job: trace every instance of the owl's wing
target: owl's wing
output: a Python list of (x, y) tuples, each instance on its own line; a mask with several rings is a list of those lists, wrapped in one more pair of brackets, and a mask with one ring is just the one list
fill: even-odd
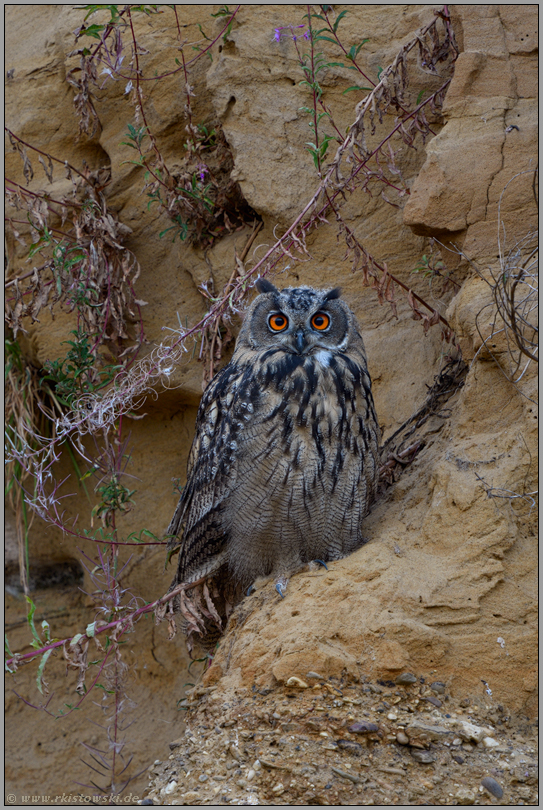
[(221, 520), (222, 504), (235, 484), (235, 464), (236, 436), (241, 424), (244, 403), (240, 403), (237, 394), (240, 372), (236, 367), (229, 365), (217, 374), (204, 393), (197, 415), (195, 435), (188, 460), (187, 481), (167, 532), (171, 537), (168, 543), (168, 552), (180, 546), (178, 574), (176, 579), (177, 583), (194, 581), (220, 568), (226, 557), (226, 540)]

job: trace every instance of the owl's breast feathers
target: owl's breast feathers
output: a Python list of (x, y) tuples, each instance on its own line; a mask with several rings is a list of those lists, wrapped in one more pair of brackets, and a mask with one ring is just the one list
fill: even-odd
[[(189, 458), (187, 483), (167, 533), (171, 534), (170, 549), (181, 544), (178, 581), (193, 581), (216, 570), (228, 560), (239, 580), (270, 571), (276, 548), (269, 551), (270, 563), (266, 563), (267, 540), (258, 548), (258, 536), (277, 535), (285, 547), (304, 545), (305, 551), (296, 550), (298, 557), (333, 559), (360, 544), (360, 523), (375, 495), (379, 432), (363, 348), (345, 353), (322, 350), (302, 356), (274, 348), (257, 351), (239, 346), (231, 363), (220, 372), (205, 391), (198, 413), (195, 437)], [(260, 567), (270, 570), (251, 572), (257, 563), (246, 558), (239, 563), (239, 543), (245, 549), (254, 539)]]

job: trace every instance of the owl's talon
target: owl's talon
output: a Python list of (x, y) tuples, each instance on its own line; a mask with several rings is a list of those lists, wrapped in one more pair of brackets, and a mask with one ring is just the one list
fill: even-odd
[(252, 592), (256, 590), (256, 588), (254, 584), (251, 584), (248, 589), (246, 593), (246, 596), (250, 596)]
[(317, 563), (328, 571), (328, 568), (324, 561), (323, 561), (319, 559), (315, 559), (313, 562)]

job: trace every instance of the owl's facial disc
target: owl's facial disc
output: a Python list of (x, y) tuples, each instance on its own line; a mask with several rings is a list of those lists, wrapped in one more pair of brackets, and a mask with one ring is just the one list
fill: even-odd
[(268, 315), (267, 320), (268, 329), (273, 335), (277, 335), (283, 349), (300, 355), (309, 353), (312, 349), (319, 350), (323, 348), (320, 338), (325, 337), (332, 327), (333, 319), (331, 314), (323, 310), (319, 310), (310, 317), (301, 319), (295, 312), (291, 320), (282, 312), (273, 312)]
[(305, 357), (319, 357), (344, 351), (351, 335), (348, 307), (339, 299), (340, 289), (331, 290), (326, 293), (306, 287), (279, 291), (274, 288), (265, 287), (255, 302), (252, 314), (240, 332), (239, 345), (247, 339), (252, 348), (272, 349)]

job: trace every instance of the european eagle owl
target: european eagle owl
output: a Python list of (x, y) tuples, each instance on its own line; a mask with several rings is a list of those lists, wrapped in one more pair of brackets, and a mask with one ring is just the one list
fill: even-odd
[(376, 493), (378, 477), (378, 449), (380, 437), (363, 342), (353, 313), (341, 297), (340, 289), (324, 290), (302, 287), (279, 290), (265, 279), (256, 282), (259, 293), (246, 313), (231, 361), (214, 377), (203, 394), (196, 421), (196, 433), (189, 456), (186, 484), (168, 530), (170, 551), (180, 546), (177, 574), (171, 587), (209, 577), (216, 597), (223, 596), (223, 613), (260, 576), (274, 576), (279, 594), (283, 597), (288, 575), (314, 560), (324, 563), (345, 556), (363, 544), (362, 522)]

